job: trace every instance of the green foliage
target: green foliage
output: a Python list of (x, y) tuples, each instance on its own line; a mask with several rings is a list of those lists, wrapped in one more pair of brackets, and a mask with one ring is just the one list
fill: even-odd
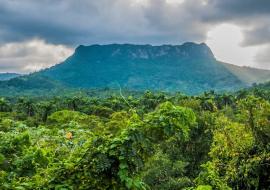
[(194, 115), (193, 111), (188, 108), (187, 108), (176, 106), (169, 102), (165, 102), (165, 103), (159, 105), (158, 109), (151, 113), (146, 116), (146, 121), (148, 125), (149, 135), (150, 136), (157, 140), (161, 140), (164, 138), (168, 138), (169, 136), (176, 135), (184, 141), (188, 140), (189, 136), (189, 133), (192, 127), (194, 127), (196, 120), (195, 113)]
[(153, 189), (175, 189), (175, 190), (190, 186), (192, 184), (190, 179), (186, 176), (185, 177), (187, 163), (184, 162), (180, 160), (173, 161), (168, 155), (160, 152), (158, 152), (150, 159), (149, 159), (144, 169), (143, 176), (143, 180)]
[(70, 123), (72, 121), (80, 123), (88, 124), (87, 123), (92, 120), (91, 119), (88, 115), (75, 111), (63, 110), (61, 111), (59, 111), (52, 114), (48, 117), (48, 121), (49, 123), (61, 125)]
[(6, 190), (21, 189), (27, 190), (38, 189), (115, 189), (146, 190), (150, 189), (173, 190), (185, 189), (190, 190), (268, 189), (270, 185), (270, 140), (270, 130), (269, 126), (270, 106), (266, 93), (255, 93), (251, 90), (234, 94), (218, 94), (211, 92), (195, 97), (180, 94), (170, 95), (162, 93), (155, 93), (148, 91), (140, 96), (132, 96), (126, 97), (113, 95), (105, 97), (96, 98), (89, 96), (78, 95), (73, 97), (53, 98), (0, 98), (0, 150), (0, 189)]

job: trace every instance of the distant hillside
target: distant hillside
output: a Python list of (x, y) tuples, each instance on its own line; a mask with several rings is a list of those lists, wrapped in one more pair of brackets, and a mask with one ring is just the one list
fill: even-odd
[(141, 91), (148, 90), (154, 90), (171, 92), (180, 91), (189, 94), (198, 94), (208, 90), (223, 91), (230, 91), (249, 86), (253, 83), (267, 82), (270, 78), (270, 71), (236, 66), (220, 62), (216, 60), (210, 48), (204, 43), (199, 44), (188, 42), (181, 45), (163, 45), (159, 46), (145, 45), (120, 44), (102, 45), (80, 46), (76, 49), (74, 54), (65, 61), (52, 67), (30, 75), (16, 78), (13, 80), (0, 82), (0, 89), (5, 94), (4, 90), (9, 89), (9, 92), (15, 90), (18, 92), (26, 90), (52, 90), (63, 88), (99, 89), (106, 88), (119, 89), (120, 87), (125, 89)]
[(9, 80), (4, 81), (0, 81), (0, 95), (3, 96), (27, 95), (46, 95), (50, 93), (58, 92), (61, 93), (61, 89), (66, 89), (65, 85), (64, 87), (60, 82), (47, 77), (41, 76), (35, 73), (36, 74), (32, 74), (23, 76), (16, 77)]
[(235, 75), (241, 80), (248, 84), (248, 85), (252, 85), (254, 83), (261, 83), (268, 82), (270, 79), (270, 70), (265, 70), (259, 69), (243, 66), (244, 67), (236, 66), (231, 64), (220, 62), (222, 64)]
[(20, 76), (20, 74), (14, 73), (0, 73), (0, 81), (4, 81), (7, 80)]

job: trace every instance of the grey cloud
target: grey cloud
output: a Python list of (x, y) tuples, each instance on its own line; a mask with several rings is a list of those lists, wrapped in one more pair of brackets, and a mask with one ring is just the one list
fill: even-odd
[(42, 40), (38, 39), (32, 39), (34, 40), (20, 42), (10, 43), (0, 46), (0, 72), (15, 72), (26, 73), (34, 71), (51, 66), (62, 61), (72, 54), (73, 50), (69, 48), (62, 45), (57, 45), (49, 44)]
[(255, 59), (257, 63), (257, 66), (261, 68), (265, 68), (270, 69), (270, 46), (266, 46), (265, 48), (256, 55)]
[(183, 6), (170, 5), (164, 0), (148, 0), (148, 6), (134, 4), (134, 0), (102, 0), (94, 1), (82, 0), (74, 1), (70, 0), (62, 1), (64, 0), (54, 1), (50, 0), (42, 1), (28, 0), (24, 1), (14, 0), (12, 1), (0, 1), (0, 23), (3, 33), (2, 43), (9, 41), (16, 41), (28, 39), (35, 37), (45, 39), (51, 43), (75, 44), (86, 43), (131, 42), (144, 43), (180, 43), (188, 39), (202, 41), (205, 36), (204, 24), (196, 22), (195, 14), (190, 13), (190, 10), (183, 8), (189, 3), (183, 3)]
[(238, 14), (246, 15), (259, 14), (269, 14), (270, 8), (270, 1), (268, 0), (225, 0), (227, 1), (221, 0), (212, 0), (215, 6), (219, 8), (219, 10), (223, 10), (223, 12), (228, 12), (230, 15), (231, 13)]
[(208, 10), (208, 14), (203, 18), (208, 19), (213, 21), (216, 20), (218, 21), (223, 20), (225, 21), (230, 20), (237, 20), (241, 19), (245, 20), (247, 17), (250, 18), (256, 16), (265, 15), (265, 16), (269, 15), (270, 11), (270, 1), (268, 0), (205, 0), (208, 2), (207, 6)]
[[(0, 0), (0, 24), (2, 35), (0, 32), (2, 44), (8, 41), (16, 41), (28, 39), (35, 37), (45, 39), (51, 43), (59, 44), (58, 43), (75, 45), (83, 43), (108, 43), (112, 42), (153, 43), (179, 43), (190, 40), (193, 41), (203, 41), (208, 30), (216, 24), (223, 22), (233, 22), (244, 25), (252, 26), (256, 25), (257, 19), (254, 19), (254, 14), (257, 17), (268, 18), (270, 13), (270, 0), (219, 0), (186, 0), (181, 4), (170, 4), (165, 0), (144, 0), (148, 5), (136, 5), (134, 0), (97, 0), (99, 1), (80, 0), (76, 1), (72, 0), (46, 0), (42, 1), (30, 0), (21, 1), (17, 0), (8, 1)], [(249, 46), (249, 41), (247, 38), (245, 44)], [(252, 43), (256, 43), (256, 39), (252, 39)], [(254, 28), (255, 33), (260, 28)], [(259, 39), (258, 43), (262, 42)]]
[(244, 40), (242, 44), (244, 46), (257, 45), (269, 43), (270, 44), (269, 32), (270, 22), (270, 0), (208, 0), (207, 8), (208, 12), (202, 15), (202, 19), (204, 22), (208, 22), (217, 24), (221, 22), (227, 22), (236, 24), (242, 28), (244, 33)]
[[(0, 25), (3, 29), (4, 37), (6, 37), (1, 40), (12, 41), (17, 41), (21, 40), (30, 39), (36, 37), (42, 38), (53, 43), (64, 43), (66, 44), (71, 43), (86, 32), (86, 30), (80, 26), (82, 20), (86, 19), (82, 16), (89, 15), (91, 18), (91, 14), (95, 14), (93, 10), (96, 10), (92, 7), (95, 5), (85, 3), (80, 7), (76, 6), (75, 1), (71, 1), (69, 0), (65, 1), (61, 0), (57, 1), (48, 0), (44, 1), (34, 1), (30, 0), (22, 1), (15, 0), (13, 1), (0, 1)], [(87, 8), (89, 12), (85, 12)], [(85, 25), (89, 25), (86, 22)]]
[(246, 47), (249, 46), (260, 46), (264, 45), (265, 48), (260, 48), (258, 53), (255, 58), (255, 60), (257, 63), (257, 67), (270, 69), (270, 58), (269, 54), (270, 50), (270, 0), (208, 0), (208, 6), (207, 4), (208, 13), (202, 15), (203, 21), (209, 23), (218, 24), (222, 22), (233, 23), (241, 27), (243, 32), (244, 38), (241, 45)]
[[(162, 44), (166, 43), (177, 44), (187, 41), (201, 42), (205, 40), (207, 32), (216, 25), (223, 23), (233, 23), (243, 28), (244, 36), (243, 46), (259, 45), (264, 44), (270, 46), (270, 38), (269, 34), (270, 20), (270, 0), (186, 0), (181, 4), (170, 4), (165, 0), (140, 0), (145, 4), (135, 3), (137, 0), (44, 0), (40, 1), (34, 0), (0, 0), (0, 44), (4, 45), (12, 42), (25, 43), (25, 41), (30, 41), (34, 38), (44, 39), (47, 43), (56, 45), (61, 44), (72, 47), (82, 44), (105, 43), (141, 43)], [(28, 46), (25, 51), (20, 50), (20, 56), (32, 54)]]
[[(244, 40), (243, 45), (249, 46), (252, 45), (257, 45), (270, 44), (270, 21), (269, 19), (269, 22), (261, 22), (265, 24), (262, 25), (260, 22), (259, 26), (257, 26), (252, 29), (244, 31), (245, 37), (245, 42)], [(269, 17), (270, 18), (270, 14)]]
[[(149, 1), (149, 5), (144, 10), (144, 17), (149, 24), (150, 28), (157, 31), (166, 38), (170, 39), (170, 43), (180, 43), (184, 41), (202, 41), (205, 39), (207, 31), (211, 27), (208, 23), (204, 23), (200, 21), (201, 14), (202, 8), (202, 2), (197, 0), (191, 0), (183, 2), (182, 4), (174, 5), (166, 3), (166, 1), (162, 0), (153, 0)], [(196, 6), (193, 6), (195, 2)], [(196, 12), (198, 14), (193, 14)]]
[(262, 27), (257, 25), (258, 19), (263, 20), (268, 19), (270, 15), (270, 0), (186, 0), (181, 4), (170, 4), (165, 0), (144, 0), (148, 5), (144, 5), (134, 4), (135, 0), (75, 0), (45, 0), (41, 1), (31, 0), (9, 0), (11, 1), (0, 0), (0, 37), (2, 43), (30, 39), (34, 37), (45, 39), (50, 43), (76, 45), (84, 43), (88, 44), (93, 43), (129, 42), (134, 43), (180, 43), (186, 41), (203, 41), (208, 30), (215, 25), (224, 22), (232, 22), (246, 27), (253, 28), (251, 32), (247, 32), (244, 45), (250, 45), (270, 41), (269, 37), (264, 40), (253, 38), (249, 41), (250, 33), (259, 33)]

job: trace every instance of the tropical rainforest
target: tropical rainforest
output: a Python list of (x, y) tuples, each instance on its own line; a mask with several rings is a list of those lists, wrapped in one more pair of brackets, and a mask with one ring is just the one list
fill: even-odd
[(122, 44), (79, 46), (74, 54), (65, 61), (50, 68), (26, 75), (8, 73), (0, 75), (0, 113), (0, 190), (13, 190), (52, 189), (59, 190), (177, 190), (225, 190), (234, 189), (239, 190), (270, 189), (270, 83), (263, 83), (270, 80), (270, 71), (232, 65), (218, 61), (206, 44), (189, 43), (181, 45), (168, 45), (158, 46)]
[(146, 91), (142, 93), (122, 92), (85, 92), (69, 95), (39, 97), (35, 96), (0, 97), (0, 189), (7, 190), (49, 189), (64, 190), (90, 189), (95, 190), (119, 190), (123, 189), (138, 190), (158, 189), (165, 190), (189, 190), (270, 189), (270, 96), (269, 85), (258, 85), (251, 88), (231, 93), (217, 93), (213, 91), (206, 92), (200, 95), (189, 96), (179, 93), (166, 93)]

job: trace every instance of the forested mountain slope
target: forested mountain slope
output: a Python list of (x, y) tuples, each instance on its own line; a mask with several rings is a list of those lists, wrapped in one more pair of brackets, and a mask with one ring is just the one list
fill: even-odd
[(268, 82), (270, 79), (270, 71), (268, 70), (259, 69), (243, 66), (238, 66), (222, 62), (219, 62), (222, 64), (235, 75), (241, 80), (248, 84), (248, 85), (252, 85), (254, 83), (261, 83)]
[(98, 87), (118, 87), (118, 85), (131, 89), (144, 90), (149, 89), (153, 90), (176, 91), (182, 91), (188, 93), (198, 93), (203, 91), (212, 89), (221, 90), (231, 90), (247, 85), (222, 65), (217, 62), (212, 52), (206, 44), (185, 43), (185, 44), (176, 46), (168, 45), (157, 46), (145, 45), (132, 45), (128, 44), (120, 45), (119, 44), (105, 45), (79, 46), (73, 55), (64, 62), (44, 71), (40, 72), (40, 74), (60, 81), (69, 86), (89, 88)]
[(146, 45), (118, 44), (102, 45), (80, 46), (76, 48), (75, 53), (63, 62), (52, 67), (32, 74), (12, 79), (9, 81), (0, 81), (0, 87), (2, 94), (9, 93), (13, 91), (20, 92), (27, 90), (35, 91), (36, 90), (43, 91), (62, 88), (72, 88), (95, 89), (109, 88), (116, 89), (122, 88), (140, 91), (148, 90), (172, 92), (180, 91), (189, 94), (199, 94), (205, 91), (213, 90), (218, 91), (231, 91), (247, 87), (254, 83), (264, 82), (270, 80), (270, 71), (236, 66), (221, 62), (216, 59), (208, 46), (203, 43), (199, 44), (188, 42), (181, 45), (166, 45), (156, 46)]
[(9, 79), (15, 78), (19, 76), (20, 76), (20, 74), (14, 73), (0, 73), (0, 81), (11, 80)]

